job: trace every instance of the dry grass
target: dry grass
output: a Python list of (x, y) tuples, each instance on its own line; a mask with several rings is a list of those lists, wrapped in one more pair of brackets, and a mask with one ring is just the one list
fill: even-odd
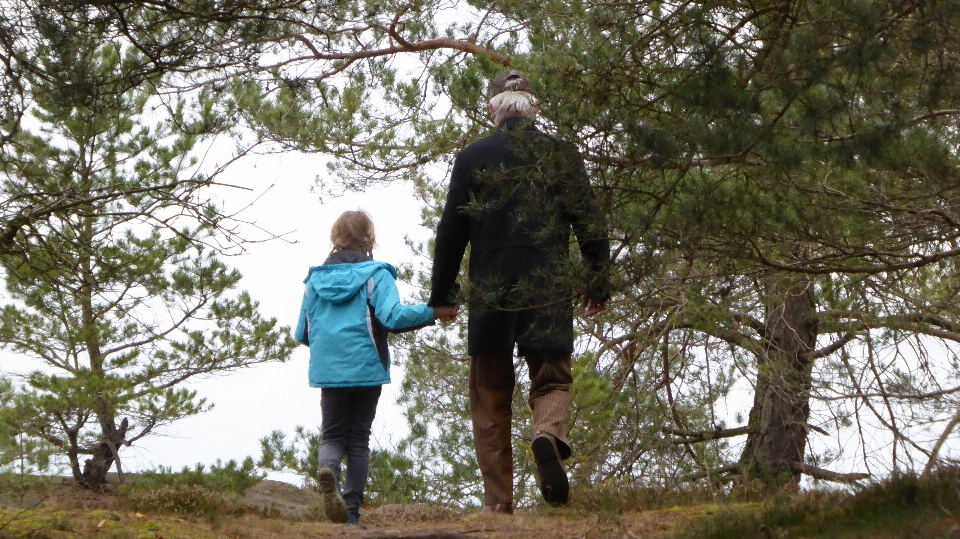
[(790, 496), (783, 495), (775, 496), (749, 510), (734, 506), (722, 506), (716, 515), (697, 520), (687, 531), (678, 535), (679, 539), (727, 539), (796, 537), (819, 538), (924, 539), (957, 539), (960, 535), (960, 524), (956, 521), (960, 513), (960, 469), (945, 469), (927, 478), (905, 475), (867, 487), (855, 495), (845, 491), (813, 491)]
[(470, 537), (476, 539), (546, 539), (550, 538), (617, 539), (737, 539), (801, 537), (809, 539), (898, 538), (959, 538), (960, 530), (960, 471), (944, 471), (931, 480), (904, 478), (874, 486), (856, 496), (838, 492), (811, 492), (790, 496), (783, 494), (761, 502), (747, 500), (754, 495), (728, 493), (722, 496), (707, 492), (690, 491), (660, 492), (598, 487), (589, 491), (575, 491), (574, 503), (566, 508), (537, 507), (519, 510), (511, 517), (425, 504), (393, 505), (364, 509), (361, 528), (316, 521), (296, 521), (217, 509), (219, 505), (192, 491), (194, 510), (189, 503), (176, 504), (177, 514), (164, 505), (134, 509), (125, 497), (93, 494), (66, 483), (40, 490), (35, 497), (21, 496), (15, 504), (0, 495), (0, 539), (63, 539), (79, 537), (110, 539), (232, 539), (329, 538), (364, 539), (389, 538), (449, 539)]
[[(363, 526), (358, 528), (324, 522), (300, 522), (251, 514), (210, 514), (208, 505), (200, 504), (196, 514), (170, 512), (165, 501), (155, 511), (131, 509), (131, 502), (123, 497), (93, 494), (65, 483), (57, 491), (29, 509), (0, 507), (0, 539), (63, 539), (79, 537), (94, 537), (106, 539), (196, 539), (365, 538), (388, 537), (399, 539), (406, 537), (437, 538), (469, 537), (479, 539), (517, 538), (544, 539), (561, 536), (594, 539), (610, 537), (628, 537), (663, 538), (703, 512), (697, 509), (668, 510), (618, 514), (594, 513), (575, 507), (559, 509), (544, 507), (518, 510), (514, 516), (495, 515), (427, 504), (388, 505), (365, 510), (362, 518)], [(176, 504), (176, 510), (181, 511), (190, 504)]]

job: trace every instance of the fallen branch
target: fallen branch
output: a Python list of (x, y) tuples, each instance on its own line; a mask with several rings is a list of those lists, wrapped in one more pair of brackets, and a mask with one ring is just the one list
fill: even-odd
[(957, 413), (945, 428), (941, 435), (938, 439), (931, 452), (930, 456), (921, 476), (924, 478), (928, 477), (937, 464), (939, 452), (949, 436), (960, 422), (960, 410)]
[(802, 473), (815, 479), (852, 485), (860, 487), (858, 481), (871, 478), (871, 475), (867, 473), (852, 473), (844, 474), (808, 465), (798, 462), (794, 462), (793, 467), (794, 471)]
[(717, 468), (702, 471), (687, 475), (680, 478), (681, 482), (685, 482), (692, 481), (709, 477), (713, 477), (721, 475), (730, 474), (734, 472), (740, 472), (740, 466), (737, 464), (732, 464), (730, 465), (724, 466)]

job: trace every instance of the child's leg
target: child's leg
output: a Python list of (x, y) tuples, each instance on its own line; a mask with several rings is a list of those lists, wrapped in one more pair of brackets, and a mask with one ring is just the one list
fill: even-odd
[(353, 408), (350, 432), (346, 446), (347, 464), (346, 475), (343, 491), (343, 497), (349, 511), (353, 516), (358, 517), (368, 476), (370, 451), (369, 446), (369, 440), (379, 398), (382, 390), (382, 386), (354, 388)]
[(319, 469), (328, 468), (333, 471), (338, 491), (340, 490), (341, 464), (347, 445), (350, 433), (352, 409), (350, 388), (322, 388), (321, 393), (322, 422), (321, 427), (322, 439), (318, 454)]
[(342, 458), (349, 438), (351, 397), (349, 389), (335, 388), (323, 388), (321, 394), (322, 422), (321, 427), (322, 441), (318, 452), (319, 468), (318, 474), (319, 486), (324, 502), (324, 513), (331, 522), (342, 523), (349, 521), (349, 514), (345, 503), (340, 494), (340, 474)]

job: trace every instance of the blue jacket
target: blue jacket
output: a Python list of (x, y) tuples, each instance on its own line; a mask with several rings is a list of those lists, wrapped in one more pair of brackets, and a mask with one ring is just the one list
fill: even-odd
[(296, 340), (310, 347), (309, 382), (312, 387), (354, 387), (382, 385), (390, 382), (390, 358), (386, 340), (387, 331), (399, 332), (417, 329), (434, 323), (433, 309), (425, 304), (401, 305), (395, 281), (397, 271), (387, 263), (375, 261), (358, 253), (346, 251), (333, 254), (324, 265), (311, 267), (305, 281), (306, 285), (295, 336)]

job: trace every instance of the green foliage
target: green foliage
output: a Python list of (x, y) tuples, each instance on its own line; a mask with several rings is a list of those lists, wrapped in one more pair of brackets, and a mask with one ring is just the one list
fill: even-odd
[[(461, 507), (477, 505), (482, 498), (482, 487), (474, 451), (467, 390), (468, 376), (468, 365), (464, 360), (464, 341), (452, 338), (441, 328), (419, 330), (415, 336), (406, 335), (404, 370), (405, 374), (398, 401), (404, 408), (411, 434), (398, 445), (398, 450), (409, 456), (416, 465), (415, 474), (422, 479), (425, 489), (424, 500)], [(515, 428), (521, 428), (520, 423), (515, 423)], [(518, 456), (524, 453), (517, 451)]]
[(365, 502), (372, 506), (380, 506), (390, 504), (410, 504), (421, 503), (428, 500), (426, 480), (419, 472), (420, 467), (416, 461), (408, 455), (395, 450), (387, 449), (371, 450), (368, 486), (365, 495)]
[[(365, 505), (372, 506), (423, 502), (429, 500), (427, 484), (416, 461), (399, 449), (373, 449), (370, 455), (369, 472), (364, 501)], [(310, 431), (301, 426), (297, 426), (292, 440), (288, 441), (285, 433), (276, 431), (261, 439), (261, 457), (256, 465), (262, 469), (280, 472), (294, 472), (304, 478), (306, 488), (315, 488), (318, 483), (319, 464), (318, 458), (322, 437), (320, 431)]]
[(246, 490), (265, 478), (265, 472), (259, 470), (251, 457), (247, 457), (241, 464), (232, 459), (224, 463), (219, 459), (208, 467), (198, 462), (193, 468), (185, 467), (177, 473), (163, 466), (155, 470), (141, 472), (129, 482), (128, 490), (133, 492), (155, 490), (164, 487), (179, 487), (184, 486), (199, 487), (233, 500), (239, 500)]
[(178, 472), (162, 467), (156, 470), (144, 472), (133, 477), (121, 487), (120, 494), (125, 504), (133, 511), (199, 516), (214, 519), (226, 514), (235, 513), (241, 510), (239, 502), (246, 490), (263, 479), (266, 474), (257, 468), (252, 458), (247, 457), (241, 464), (232, 459), (224, 463), (219, 460), (208, 467), (198, 462), (193, 468), (185, 467)]
[(216, 491), (199, 485), (185, 484), (172, 484), (146, 490), (133, 490), (126, 494), (125, 501), (133, 511), (212, 517), (236, 511), (236, 506)]
[(260, 439), (261, 449), (261, 456), (256, 465), (262, 469), (280, 472), (291, 471), (305, 478), (307, 486), (314, 486), (318, 484), (319, 464), (319, 448), (322, 440), (320, 431), (310, 431), (301, 426), (296, 426), (293, 439), (288, 442), (286, 434), (278, 430), (273, 431), (270, 435)]
[[(0, 312), (0, 346), (37, 361), (23, 384), (14, 389), (4, 409), (15, 408), (19, 430), (32, 442), (47, 444), (65, 457), (75, 479), (92, 488), (99, 488), (122, 448), (176, 420), (209, 409), (209, 404), (181, 384), (190, 378), (288, 358), (294, 344), (287, 329), (259, 315), (257, 303), (246, 292), (236, 291), (241, 275), (224, 264), (211, 247), (224, 239), (222, 233), (207, 226), (221, 214), (197, 192), (217, 174), (199, 170), (195, 153), (199, 138), (190, 126), (210, 119), (188, 111), (185, 101), (167, 102), (166, 116), (156, 111), (158, 77), (123, 86), (129, 64), (142, 60), (134, 49), (77, 38), (69, 57), (43, 56), (51, 65), (61, 62), (68, 76), (86, 77), (104, 91), (84, 101), (58, 91), (56, 86), (41, 81), (33, 85), (35, 130), (19, 129), (15, 151), (0, 163), (0, 181), (9, 193), (54, 192), (73, 201), (22, 231), (17, 248), (2, 254), (8, 300)], [(91, 459), (81, 468), (82, 455)]]
[[(40, 472), (45, 472), (50, 469), (53, 446), (42, 439), (29, 435), (26, 428), (23, 411), (17, 408), (14, 404), (15, 391), (12, 381), (0, 374), (0, 474), (7, 478), (16, 476), (22, 478)], [(1, 483), (8, 482), (4, 479)]]
[[(798, 462), (825, 465), (832, 459), (889, 453), (890, 470), (922, 466), (933, 426), (949, 420), (957, 409), (957, 273), (960, 77), (955, 33), (960, 15), (951, 2), (772, 2), (616, 3), (515, 0), (493, 4), (471, 1), (451, 4), (431, 2), (370, 3), (200, 2), (175, 10), (165, 3), (51, 6), (39, 14), (16, 1), (1, 20), (8, 69), (1, 73), (5, 132), (16, 133), (17, 103), (34, 102), (64, 112), (64, 132), (76, 135), (106, 123), (89, 115), (104, 108), (135, 109), (142, 97), (122, 102), (122, 90), (147, 81), (159, 88), (198, 84), (203, 103), (189, 119), (171, 105), (182, 136), (155, 157), (163, 165), (201, 136), (238, 120), (253, 130), (247, 138), (329, 156), (332, 176), (317, 177), (323, 193), (394, 181), (410, 181), (425, 204), (424, 223), (433, 227), (444, 190), (443, 174), (455, 152), (491, 128), (484, 100), (487, 82), (507, 64), (527, 71), (539, 96), (542, 128), (579, 145), (598, 191), (616, 248), (616, 297), (598, 323), (579, 324), (578, 401), (573, 433), (586, 442), (574, 467), (577, 482), (601, 482), (617, 475), (664, 485), (742, 458), (775, 475)], [(410, 369), (404, 391), (412, 435), (406, 444), (435, 500), (453, 486), (455, 503), (471, 503), (479, 492), (464, 399), (462, 334), (438, 331), (408, 338)], [(61, 183), (78, 157), (39, 137), (3, 138), (3, 149), (28, 148), (36, 157), (17, 160), (17, 170), (37, 178), (30, 193), (64, 193)], [(21, 236), (50, 249), (21, 273), (55, 277), (73, 266), (56, 258), (60, 245), (73, 245), (80, 231), (57, 237), (30, 230)], [(797, 436), (790, 455), (757, 455), (758, 432)], [(191, 394), (171, 392), (165, 398), (171, 411), (194, 412), (203, 407)], [(170, 358), (204, 355), (201, 333), (190, 333)], [(87, 33), (136, 46), (91, 52), (81, 38)], [(755, 428), (742, 445), (715, 436), (732, 422)], [(85, 399), (56, 380), (37, 378), (38, 386), (70, 395), (73, 408)], [(522, 397), (517, 394), (517, 463), (525, 458)], [(37, 328), (55, 317), (10, 312), (9, 321)], [(134, 168), (142, 177), (159, 179), (165, 168), (148, 159)], [(782, 315), (800, 290), (810, 299), (789, 321)], [(763, 415), (768, 395), (789, 397), (781, 412)], [(805, 445), (809, 433), (830, 430), (829, 447)], [(129, 118), (117, 122), (117, 133), (144, 142), (132, 134)], [(665, 439), (661, 429), (711, 435)], [(151, 197), (134, 194), (128, 204), (149, 209)], [(518, 486), (529, 485), (529, 465), (518, 468)], [(180, 80), (160, 76), (171, 65), (185, 75)], [(107, 152), (105, 162), (124, 162), (120, 150)], [(883, 431), (881, 436), (858, 436), (851, 428)], [(752, 401), (730, 395), (760, 388)], [(124, 67), (113, 72), (97, 63), (110, 61)], [(861, 439), (863, 448), (846, 444), (847, 435)], [(107, 388), (115, 379), (86, 381)], [(133, 351), (117, 363), (141, 360)], [(34, 90), (20, 80), (46, 82)], [(150, 257), (131, 258), (146, 267)]]
[(960, 495), (955, 488), (960, 474), (955, 468), (944, 468), (928, 477), (906, 474), (873, 484), (855, 494), (842, 490), (815, 490), (797, 495), (782, 494), (766, 501), (759, 507), (731, 507), (724, 509), (698, 523), (676, 537), (718, 539), (770, 535), (778, 536), (834, 537), (867, 536), (874, 537), (939, 536), (952, 521), (944, 518), (960, 508)]

